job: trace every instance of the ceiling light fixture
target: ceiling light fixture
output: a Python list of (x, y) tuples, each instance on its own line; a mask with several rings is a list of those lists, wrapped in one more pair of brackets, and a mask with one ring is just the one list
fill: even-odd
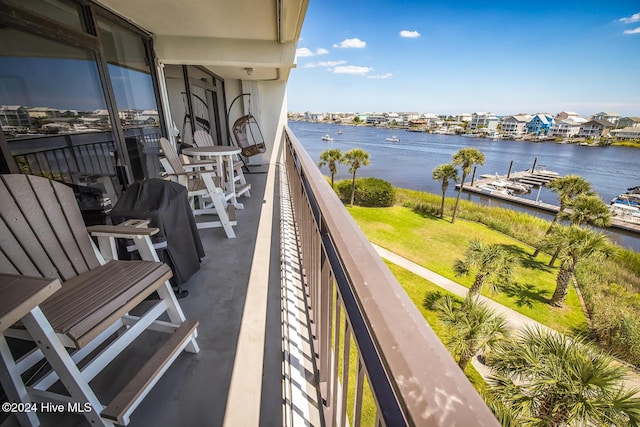
[(248, 67), (243, 69), (245, 70), (245, 71), (248, 76), (251, 76), (253, 73), (253, 68)]

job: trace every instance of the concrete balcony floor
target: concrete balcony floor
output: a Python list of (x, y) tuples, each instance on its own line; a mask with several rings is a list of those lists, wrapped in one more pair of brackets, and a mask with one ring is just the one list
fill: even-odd
[[(129, 426), (256, 426), (321, 425), (317, 391), (306, 311), (306, 305), (298, 276), (296, 235), (286, 203), (286, 177), (284, 169), (275, 164), (270, 167), (257, 165), (245, 178), (252, 184), (251, 197), (239, 199), (246, 208), (237, 212), (236, 239), (227, 239), (222, 228), (199, 230), (206, 254), (199, 271), (182, 286), (190, 294), (180, 302), (187, 318), (199, 320), (198, 336), (199, 354), (182, 353), (132, 415)], [(134, 374), (163, 340), (152, 332), (145, 332), (144, 338), (135, 343), (91, 383), (102, 402), (107, 403)], [(82, 416), (66, 414), (40, 414), (42, 426), (80, 426), (89, 425)], [(3, 426), (17, 425), (14, 418), (4, 421)], [(288, 284), (290, 289), (283, 289), (282, 284)]]

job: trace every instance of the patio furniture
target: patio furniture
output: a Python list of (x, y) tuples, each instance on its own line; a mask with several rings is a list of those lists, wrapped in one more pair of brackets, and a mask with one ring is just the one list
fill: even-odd
[[(244, 161), (238, 158), (238, 154), (233, 154), (231, 157), (233, 161), (233, 180), (234, 190), (237, 197), (243, 196), (250, 197), (251, 184), (248, 184), (243, 171)], [(210, 134), (201, 130), (197, 130), (194, 135), (194, 142), (199, 149), (204, 149), (212, 147), (217, 147), (214, 142)], [(188, 154), (189, 148), (183, 150), (183, 154)]]
[(171, 143), (165, 138), (161, 138), (160, 143), (165, 157), (160, 159), (163, 166), (171, 179), (186, 187), (189, 200), (194, 216), (207, 215), (218, 215), (218, 221), (197, 222), (198, 229), (217, 227), (222, 227), (228, 238), (236, 238), (233, 226), (237, 224), (235, 213), (235, 207), (227, 202), (233, 195), (227, 196), (222, 188), (223, 184), (221, 178), (217, 176), (214, 167), (214, 163), (208, 162), (201, 162), (197, 164), (183, 164), (180, 158)]
[[(171, 267), (173, 274), (171, 281), (178, 295), (183, 295), (186, 291), (181, 290), (179, 286), (183, 284), (195, 273), (200, 269), (200, 260), (206, 257), (195, 220), (188, 200), (186, 187), (174, 182), (155, 178), (136, 182), (129, 187), (113, 208), (111, 215), (113, 222), (120, 223), (131, 219), (142, 218), (150, 220), (149, 226), (159, 230), (152, 240), (160, 258)], [(125, 248), (130, 252), (136, 247), (131, 244)]]
[[(149, 237), (158, 231), (147, 227), (144, 221), (134, 226), (101, 226), (85, 227), (72, 190), (63, 184), (40, 177), (25, 175), (0, 175), (0, 270), (2, 295), (14, 296), (23, 290), (24, 283), (38, 282), (38, 278), (47, 278), (40, 284), (61, 282), (61, 289), (46, 298), (29, 299), (28, 293), (23, 298), (31, 302), (22, 308), (30, 312), (16, 314), (6, 322), (13, 322), (24, 313), (21, 321), (2, 332), (0, 343), (1, 361), (10, 376), (2, 376), (2, 385), (10, 398), (23, 403), (42, 401), (65, 405), (76, 404), (85, 410), (84, 415), (92, 425), (113, 426), (114, 422), (127, 425), (131, 414), (183, 350), (194, 353), (199, 351), (196, 339), (198, 322), (186, 320), (168, 281), (173, 274), (167, 265), (158, 261)], [(129, 347), (139, 343), (144, 331), (166, 332), (170, 336), (139, 370), (136, 374), (108, 404), (102, 404), (89, 383), (110, 364), (116, 370), (118, 362), (113, 361)], [(118, 261), (114, 238), (134, 239), (143, 261)], [(15, 361), (5, 337), (34, 341), (38, 346)], [(52, 369), (25, 386), (20, 376), (39, 363), (44, 357)], [(69, 394), (59, 394), (52, 387), (59, 379)], [(33, 425), (38, 423), (36, 416), (26, 415), (21, 422)], [(99, 251), (88, 236), (87, 230), (98, 239)], [(144, 301), (157, 292), (159, 299)], [(3, 306), (11, 298), (2, 298)], [(168, 319), (159, 320), (160, 315), (166, 315)]]

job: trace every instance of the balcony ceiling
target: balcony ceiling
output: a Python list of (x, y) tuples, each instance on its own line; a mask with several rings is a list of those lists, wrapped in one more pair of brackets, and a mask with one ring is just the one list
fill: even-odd
[[(248, 80), (286, 79), (289, 69), (294, 66), (295, 50), (309, 0), (277, 0), (267, 1), (245, 0), (192, 0), (188, 2), (177, 2), (173, 0), (98, 0), (99, 3), (154, 35), (157, 55), (163, 63), (200, 65), (205, 66), (225, 78), (237, 78)], [(253, 72), (248, 76), (244, 68), (252, 68)]]

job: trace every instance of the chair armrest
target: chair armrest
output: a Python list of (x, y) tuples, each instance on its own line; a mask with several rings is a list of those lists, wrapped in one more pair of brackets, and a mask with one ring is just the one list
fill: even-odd
[(106, 237), (125, 238), (134, 239), (143, 236), (151, 236), (156, 234), (159, 232), (159, 228), (152, 228), (131, 226), (113, 225), (97, 225), (87, 227), (87, 231), (93, 236), (100, 237)]

